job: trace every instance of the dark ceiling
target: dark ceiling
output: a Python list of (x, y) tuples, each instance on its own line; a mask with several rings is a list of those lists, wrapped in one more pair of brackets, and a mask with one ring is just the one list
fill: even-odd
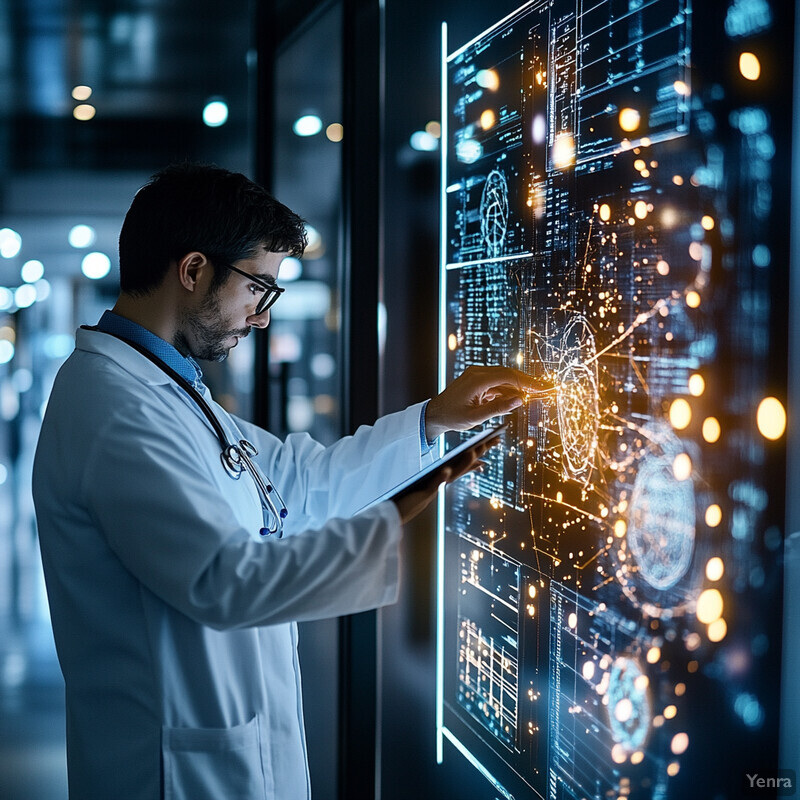
[[(251, 4), (244, 0), (220, 2), (209, 0), (0, 0), (0, 228), (9, 227), (20, 232), (24, 245), (17, 259), (0, 259), (0, 284), (19, 282), (19, 266), (32, 257), (43, 261), (49, 274), (78, 273), (82, 254), (69, 246), (66, 237), (71, 225), (83, 222), (95, 226), (99, 237), (93, 248), (105, 251), (116, 264), (116, 235), (133, 191), (154, 171), (169, 162), (186, 159), (213, 161), (238, 170), (250, 171), (255, 57)], [(203, 107), (212, 98), (223, 98), (230, 109), (227, 123), (214, 129), (202, 122)], [(74, 86), (89, 85), (96, 115), (82, 122), (72, 116), (79, 102), (71, 97)]]

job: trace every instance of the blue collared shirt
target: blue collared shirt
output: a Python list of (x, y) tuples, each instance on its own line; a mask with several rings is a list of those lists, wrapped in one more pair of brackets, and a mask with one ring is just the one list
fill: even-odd
[(100, 331), (121, 336), (134, 342), (145, 348), (174, 370), (202, 393), (205, 387), (202, 383), (203, 374), (201, 368), (194, 359), (182, 355), (174, 346), (142, 326), (107, 309), (102, 316), (97, 326)]

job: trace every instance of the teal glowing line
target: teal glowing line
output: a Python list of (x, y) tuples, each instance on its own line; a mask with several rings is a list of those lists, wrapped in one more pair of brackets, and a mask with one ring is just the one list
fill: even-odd
[(474, 44), (502, 26), (508, 21), (517, 15), (521, 15), (523, 11), (534, 4), (538, 0), (530, 0), (509, 14), (475, 37), (450, 55), (447, 60), (452, 60), (472, 46)]
[[(447, 24), (443, 21), (441, 33), (441, 84), (440, 139), (441, 165), (440, 226), (439, 369), (439, 390), (444, 389), (446, 378), (446, 281), (447, 273), (446, 269), (447, 223), (446, 209), (448, 123), (447, 96)], [(440, 487), (438, 496), (437, 531), (437, 642), (436, 671), (436, 757), (439, 764), (443, 763), (443, 705), (444, 683), (444, 514), (444, 488)], [(443, 451), (443, 441), (441, 436), (439, 442), (440, 456)]]
[(494, 789), (502, 795), (507, 800), (514, 800), (513, 796), (492, 774), (457, 738), (449, 729), (443, 727), (443, 733), (454, 746), (492, 785)]

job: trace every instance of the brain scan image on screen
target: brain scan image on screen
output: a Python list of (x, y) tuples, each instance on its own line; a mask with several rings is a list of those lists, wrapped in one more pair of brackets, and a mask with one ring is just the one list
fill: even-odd
[[(525, 5), (465, 45), (447, 46), (443, 69), (442, 306), (440, 351), (443, 385), (474, 363), (512, 366), (535, 378), (539, 388), (511, 418), (501, 446), (487, 453), (487, 468), (447, 488), (440, 512), (439, 748), (453, 744), (489, 781), (495, 796), (550, 798), (684, 798), (689, 787), (719, 797), (736, 797), (740, 780), (727, 774), (716, 731), (722, 724), (738, 748), (777, 747), (766, 721), (776, 713), (780, 643), (774, 625), (780, 539), (767, 510), (782, 497), (768, 479), (771, 438), (756, 422), (759, 405), (770, 395), (771, 289), (776, 139), (772, 108), (727, 67), (774, 23), (770, 4), (735, 0), (712, 12), (682, 0), (538, 0)], [(696, 44), (713, 29), (730, 50), (724, 57)]]
[(506, 237), (508, 222), (508, 193), (506, 179), (501, 170), (493, 170), (488, 176), (484, 184), (481, 199), (480, 213), (481, 223), (481, 232), (484, 242), (487, 256), (493, 257), (502, 255)]

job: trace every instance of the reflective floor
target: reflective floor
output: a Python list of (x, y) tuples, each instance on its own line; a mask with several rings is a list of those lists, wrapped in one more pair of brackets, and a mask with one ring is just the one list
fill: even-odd
[(10, 470), (0, 488), (0, 797), (4, 800), (63, 800), (67, 795), (63, 683), (53, 644), (34, 523), (29, 481), (30, 465), (24, 455)]

